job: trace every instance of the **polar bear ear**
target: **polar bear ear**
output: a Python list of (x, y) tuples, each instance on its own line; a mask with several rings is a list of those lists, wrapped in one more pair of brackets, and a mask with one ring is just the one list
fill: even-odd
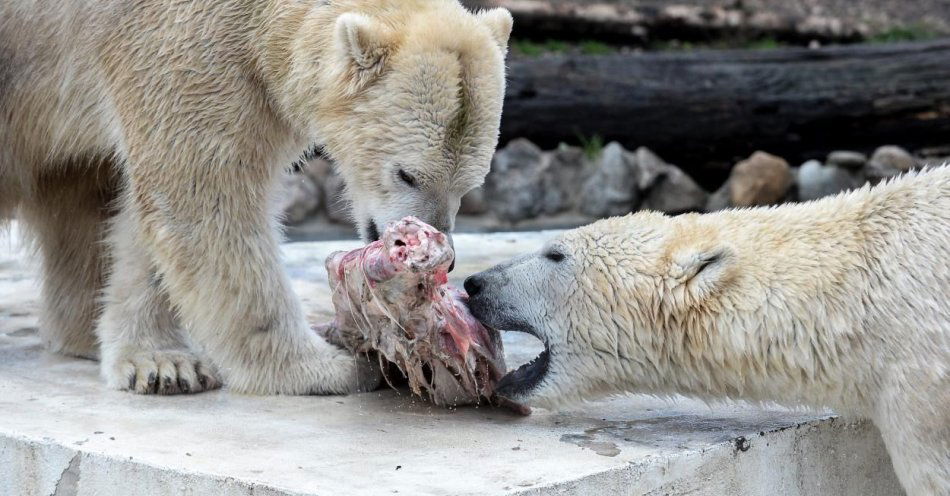
[(367, 70), (378, 66), (382, 63), (393, 47), (393, 33), (389, 28), (365, 15), (356, 13), (344, 13), (337, 18), (335, 32), (336, 44), (343, 56), (349, 59), (359, 69)]
[(504, 8), (496, 8), (479, 13), (477, 17), (483, 24), (487, 26), (496, 42), (503, 52), (507, 52), (508, 43), (513, 27), (513, 20), (512, 16), (508, 10)]
[(728, 277), (735, 262), (734, 252), (728, 246), (717, 246), (709, 249), (700, 249), (683, 251), (674, 256), (672, 262), (670, 270), (670, 276), (679, 281), (681, 287), (685, 288), (694, 298), (701, 300), (720, 289)]

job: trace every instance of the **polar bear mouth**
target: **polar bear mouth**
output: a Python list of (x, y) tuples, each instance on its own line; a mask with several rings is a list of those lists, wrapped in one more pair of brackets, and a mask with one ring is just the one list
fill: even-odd
[(373, 219), (370, 219), (367, 221), (366, 236), (368, 242), (374, 242), (380, 240), (380, 233), (378, 227)]
[(500, 379), (495, 388), (496, 395), (515, 400), (523, 399), (530, 395), (540, 384), (548, 374), (551, 355), (547, 341), (530, 324), (524, 323), (519, 325), (509, 325), (502, 328), (512, 332), (522, 332), (538, 338), (544, 346), (544, 350), (532, 360), (509, 372)]
[(550, 352), (546, 347), (544, 351), (531, 361), (508, 373), (498, 382), (495, 389), (495, 393), (500, 396), (511, 399), (518, 399), (528, 396), (542, 381), (548, 373), (550, 358)]
[(468, 298), (468, 306), (473, 316), (485, 326), (496, 330), (508, 332), (520, 332), (528, 334), (538, 339), (544, 347), (543, 351), (532, 360), (502, 376), (496, 384), (494, 390), (496, 396), (517, 402), (527, 399), (539, 386), (548, 374), (551, 358), (551, 349), (546, 338), (531, 324), (521, 319), (511, 318), (490, 299), (486, 299), (483, 294), (476, 291), (476, 296)]

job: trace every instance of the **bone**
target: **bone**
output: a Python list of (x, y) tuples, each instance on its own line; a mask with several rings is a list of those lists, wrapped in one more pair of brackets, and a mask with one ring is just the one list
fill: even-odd
[[(412, 393), (442, 407), (453, 407), (486, 402), (508, 408), (525, 415), (531, 412), (528, 408), (494, 396), (494, 387), (506, 371), (502, 343), (498, 331), (484, 326), (471, 315), (465, 303), (468, 295), (448, 284), (448, 269), (454, 258), (454, 251), (443, 233), (412, 216), (388, 225), (380, 240), (357, 250), (333, 253), (326, 262), (336, 315), (335, 321), (317, 328), (328, 340), (355, 353), (376, 354), (384, 371), (389, 361), (405, 375)], [(388, 372), (386, 379), (392, 385)]]

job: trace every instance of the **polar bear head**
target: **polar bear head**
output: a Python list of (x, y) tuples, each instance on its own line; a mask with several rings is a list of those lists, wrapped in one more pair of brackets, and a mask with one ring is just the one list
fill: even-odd
[(317, 113), (315, 134), (342, 174), (354, 218), (364, 240), (375, 240), (388, 223), (412, 215), (443, 231), (451, 232), (462, 195), (484, 182), (497, 143), (505, 85), (504, 60), (513, 20), (509, 12), (501, 8), (472, 14), (454, 0), (331, 1), (328, 8), (345, 10), (334, 13), (325, 62), (321, 62), (323, 103)]
[(468, 278), (465, 284), (472, 313), (487, 325), (498, 329), (521, 331), (535, 335), (544, 343), (545, 351), (532, 362), (506, 375), (498, 385), (498, 393), (514, 400), (552, 406), (630, 390), (659, 393), (691, 389), (692, 384), (670, 384), (676, 380), (675, 364), (684, 362), (701, 342), (705, 319), (713, 313), (737, 272), (733, 250), (719, 241), (717, 232), (693, 215), (672, 218), (653, 212), (606, 220), (560, 235), (536, 253), (525, 255)]

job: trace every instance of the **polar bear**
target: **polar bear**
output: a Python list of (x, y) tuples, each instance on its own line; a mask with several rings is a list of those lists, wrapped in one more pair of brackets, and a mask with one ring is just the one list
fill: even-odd
[(950, 285), (950, 167), (946, 166), (811, 203), (675, 217), (650, 212), (606, 220), (561, 235), (541, 250), (472, 276), (465, 283), (474, 315), (492, 327), (533, 333), (546, 345), (541, 357), (502, 378), (499, 394), (549, 407), (624, 391), (657, 394), (681, 393), (707, 399), (726, 398), (825, 407), (871, 419), (880, 429), (901, 482), (910, 495), (950, 495)]
[(142, 393), (191, 393), (216, 387), (222, 380), (235, 392), (262, 394), (344, 393), (370, 387), (379, 378), (372, 368), (318, 338), (310, 329), (279, 261), (276, 207), (278, 177), (315, 142), (339, 165), (362, 237), (371, 240), (388, 221), (411, 215), (450, 232), (462, 195), (482, 182), (497, 142), (505, 86), (504, 59), (513, 18), (503, 8), (471, 14), (455, 0), (222, 0), (211, 2), (80, 0), (53, 2), (11, 0), (0, 3), (0, 220), (16, 215), (36, 239), (44, 269), (42, 332), (52, 351), (101, 359), (101, 373), (111, 387)]

